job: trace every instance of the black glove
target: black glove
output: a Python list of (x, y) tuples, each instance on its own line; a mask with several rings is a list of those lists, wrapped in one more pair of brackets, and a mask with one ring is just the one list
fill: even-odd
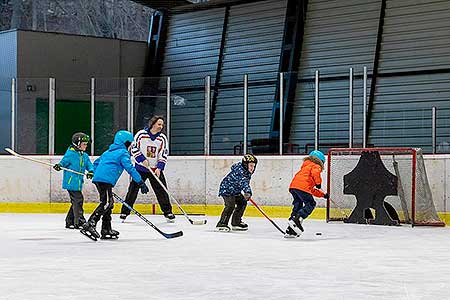
[(146, 182), (142, 181), (138, 183), (140, 187), (141, 193), (143, 194), (147, 194), (149, 192), (149, 188), (148, 187), (145, 183)]
[(324, 194), (323, 198), (328, 199), (329, 199), (329, 194), (327, 193), (325, 193), (325, 196)]
[(89, 172), (86, 174), (86, 178), (88, 179), (92, 179), (94, 175), (94, 173), (93, 172)]
[(244, 193), (243, 196), (246, 201), (248, 201), (250, 199), (251, 195), (250, 193)]
[(321, 184), (318, 184), (314, 186), (318, 189), (321, 189)]
[(57, 171), (61, 171), (61, 165), (59, 164), (55, 164), (53, 167), (53, 169)]

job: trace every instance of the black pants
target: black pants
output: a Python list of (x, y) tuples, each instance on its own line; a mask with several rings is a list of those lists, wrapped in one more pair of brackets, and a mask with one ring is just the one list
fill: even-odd
[[(169, 197), (165, 191), (161, 186), (159, 182), (155, 179), (153, 175), (148, 172), (144, 172), (138, 171), (141, 176), (143, 181), (149, 180), (151, 186), (155, 193), (156, 197), (161, 209), (164, 214), (172, 213), (172, 207), (170, 203)], [(125, 200), (126, 203), (133, 207), (137, 197), (139, 190), (139, 186), (133, 179), (130, 183), (127, 194)], [(122, 205), (121, 214), (130, 215), (130, 210), (124, 205)], [(159, 178), (166, 188), (167, 186), (163, 171), (161, 171)]]
[(242, 220), (243, 215), (247, 205), (247, 201), (245, 199), (242, 195), (237, 195), (235, 196), (223, 196), (224, 202), (225, 202), (225, 206), (220, 218), (219, 223), (228, 225), (231, 216), (231, 225), (234, 226), (240, 224)]
[(68, 190), (69, 195), (71, 200), (71, 205), (66, 217), (65, 222), (66, 220), (66, 225), (74, 225), (79, 226), (83, 225), (86, 221), (83, 214), (84, 213), (83, 206), (84, 199), (81, 191), (74, 191)]
[(100, 198), (100, 202), (99, 204), (92, 214), (89, 219), (89, 223), (96, 225), (102, 217), (102, 228), (107, 230), (111, 229), (111, 216), (112, 210), (114, 206), (114, 200), (112, 194), (112, 185), (107, 183), (94, 182), (99, 193)]

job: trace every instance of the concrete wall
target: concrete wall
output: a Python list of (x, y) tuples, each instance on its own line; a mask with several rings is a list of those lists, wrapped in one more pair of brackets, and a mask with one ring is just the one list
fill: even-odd
[(53, 77), (58, 79), (83, 80), (93, 77), (115, 78), (120, 77), (142, 76), (144, 71), (147, 43), (141, 42), (84, 36), (56, 33), (29, 31), (18, 31), (17, 44), (18, 66), (17, 77)]
[[(187, 157), (170, 157), (166, 172), (169, 189), (177, 200), (181, 203), (204, 204), (223, 204), (222, 199), (217, 196), (219, 184), (222, 179), (229, 171), (230, 166), (241, 157), (215, 157), (189, 156)], [(61, 189), (62, 174), (51, 170), (49, 167), (9, 156), (0, 156), (0, 202), (68, 202), (67, 192)], [(290, 181), (302, 162), (302, 156), (287, 156), (281, 157), (261, 156), (255, 173), (251, 183), (255, 200), (262, 205), (271, 205), (290, 206), (292, 201), (288, 188)], [(450, 190), (450, 155), (429, 155), (424, 158), (436, 208), (440, 212), (449, 212)], [(87, 202), (96, 202), (98, 197), (95, 188), (91, 183), (86, 183), (84, 194)], [(120, 195), (125, 196), (127, 189), (129, 177), (124, 173), (114, 191)], [(138, 202), (147, 202), (155, 203), (155, 197), (151, 191), (148, 197), (139, 196)], [(54, 164), (59, 161), (60, 157), (32, 156)], [(318, 207), (324, 207), (326, 202), (322, 199), (318, 199)], [(323, 186), (326, 186), (326, 171), (321, 175), (324, 179)]]

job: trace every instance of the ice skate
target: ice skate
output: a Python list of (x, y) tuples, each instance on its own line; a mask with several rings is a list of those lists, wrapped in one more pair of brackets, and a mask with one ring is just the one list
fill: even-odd
[(302, 223), (303, 219), (300, 217), (290, 217), (288, 221), (289, 226), (299, 235), (301, 235), (304, 230), (301, 223)]
[(232, 229), (236, 231), (247, 231), (248, 229), (248, 225), (242, 222), (238, 223), (240, 224), (232, 225)]
[(102, 229), (101, 231), (101, 235), (100, 239), (104, 240), (107, 239), (118, 239), (120, 233), (118, 231), (111, 229)]
[(167, 222), (170, 223), (174, 223), (175, 221), (175, 215), (172, 213), (165, 213), (164, 216), (165, 217)]
[(216, 226), (216, 231), (221, 232), (229, 232), (231, 231), (230, 227), (227, 224), (219, 223)]
[(287, 227), (286, 232), (284, 236), (286, 238), (296, 238), (301, 236), (295, 232), (289, 225), (288, 228)]
[(67, 229), (75, 229), (75, 225), (71, 224), (66, 224), (65, 227)]
[(96, 231), (95, 225), (89, 223), (85, 223), (81, 229), (80, 231), (81, 233), (89, 238), (94, 241), (97, 241), (98, 238), (100, 238), (100, 234)]

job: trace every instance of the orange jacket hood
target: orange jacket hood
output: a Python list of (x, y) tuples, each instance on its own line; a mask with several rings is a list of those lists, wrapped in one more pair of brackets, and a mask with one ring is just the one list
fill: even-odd
[(297, 189), (311, 194), (317, 197), (323, 197), (324, 193), (319, 189), (316, 188), (316, 185), (322, 184), (321, 173), (323, 169), (323, 164), (317, 157), (309, 157), (305, 158), (303, 163), (299, 171), (295, 175), (291, 182), (289, 188)]

